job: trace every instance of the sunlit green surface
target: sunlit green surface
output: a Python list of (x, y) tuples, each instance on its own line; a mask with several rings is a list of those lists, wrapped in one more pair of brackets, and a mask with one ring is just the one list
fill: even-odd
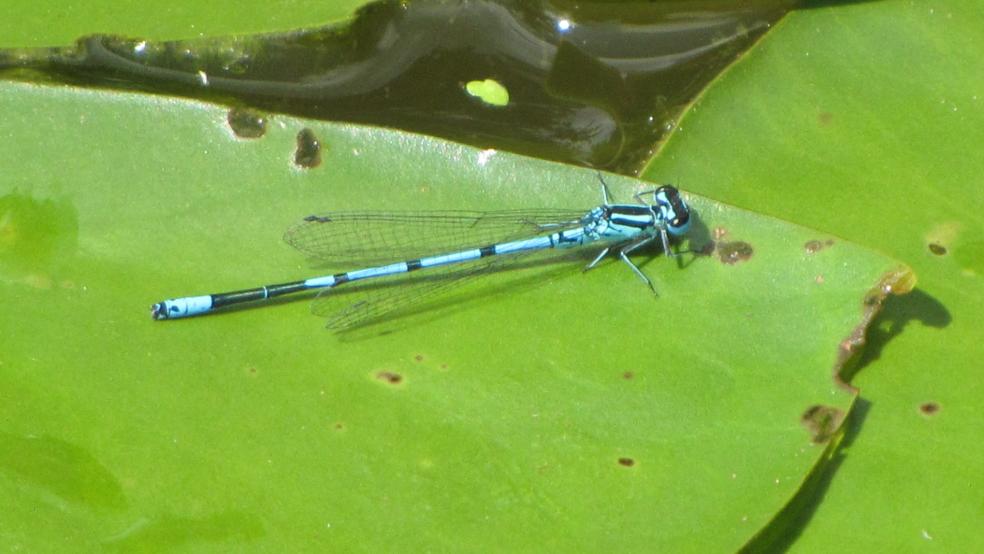
[(978, 1), (950, 0), (935, 2), (885, 1), (839, 6), (793, 13), (751, 54), (722, 78), (696, 107), (647, 173), (654, 178), (672, 177), (691, 190), (825, 230), (885, 252), (909, 263), (920, 276), (915, 293), (891, 301), (873, 333), (867, 363), (853, 381), (861, 390), (861, 409), (847, 438), (843, 461), (827, 485), (815, 492), (818, 508), (796, 544), (797, 550), (815, 552), (843, 551), (845, 543), (859, 551), (916, 551), (932, 547), (957, 553), (982, 550), (980, 522), (984, 512), (984, 495), (976, 484), (984, 473), (984, 442), (980, 424), (982, 343), (981, 324), (984, 319), (984, 224), (981, 209), (984, 204), (984, 66), (978, 53), (984, 45), (984, 14)]
[[(643, 263), (661, 295), (657, 299), (618, 261), (581, 275), (577, 267), (551, 266), (491, 278), (491, 289), (471, 289), (467, 298), (348, 337), (328, 334), (302, 301), (182, 321), (152, 322), (147, 307), (166, 296), (213, 292), (310, 276), (302, 258), (280, 242), (281, 230), (310, 212), (337, 209), (589, 207), (599, 202), (596, 173), (399, 133), (273, 117), (263, 139), (235, 139), (222, 108), (160, 98), (1, 83), (0, 159), (8, 160), (0, 184), (0, 217), (1, 303), (0, 344), (0, 495), (4, 503), (4, 543), (29, 550), (90, 547), (295, 550), (330, 549), (377, 551), (440, 550), (733, 550), (748, 540), (790, 499), (825, 451), (799, 419), (814, 405), (843, 414), (854, 397), (832, 379), (841, 344), (862, 320), (864, 297), (899, 263), (841, 240), (690, 196), (701, 219), (688, 246), (701, 247), (717, 236), (719, 250), (735, 252), (732, 265), (715, 255)], [(292, 165), (296, 133), (310, 127), (324, 145), (320, 167), (303, 171)], [(616, 196), (626, 199), (643, 184), (610, 175)], [(50, 244), (50, 255), (29, 255), (22, 245), (35, 240)]]
[(0, 47), (58, 46), (71, 44), (81, 36), (100, 33), (143, 37), (149, 39), (171, 39), (280, 31), (317, 26), (344, 19), (365, 2), (357, 0), (292, 0), (285, 2), (198, 2), (163, 0), (88, 0), (84, 2), (73, 0), (6, 0), (0, 24)]

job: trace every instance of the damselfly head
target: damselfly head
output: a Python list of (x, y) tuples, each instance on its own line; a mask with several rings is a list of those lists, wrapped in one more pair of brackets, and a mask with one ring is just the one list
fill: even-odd
[(681, 235), (687, 232), (690, 226), (690, 208), (682, 198), (676, 188), (670, 185), (665, 185), (658, 188), (654, 196), (656, 203), (656, 207), (659, 211), (666, 225), (666, 229), (670, 234), (677, 235)]

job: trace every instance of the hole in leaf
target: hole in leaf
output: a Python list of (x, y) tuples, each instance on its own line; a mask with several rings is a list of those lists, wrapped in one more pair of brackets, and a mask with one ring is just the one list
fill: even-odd
[(261, 114), (251, 110), (239, 108), (233, 108), (228, 111), (227, 121), (230, 127), (237, 137), (248, 139), (253, 139), (262, 137), (266, 133), (267, 118)]
[(297, 145), (295, 153), (294, 162), (297, 166), (308, 168), (313, 168), (321, 165), (321, 145), (320, 141), (311, 129), (305, 128), (297, 134)]

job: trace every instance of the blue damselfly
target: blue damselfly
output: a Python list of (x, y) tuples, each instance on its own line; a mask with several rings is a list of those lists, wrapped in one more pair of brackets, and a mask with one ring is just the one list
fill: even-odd
[[(666, 185), (634, 195), (637, 204), (611, 204), (609, 190), (602, 180), (603, 204), (590, 210), (518, 210), (490, 212), (466, 211), (396, 212), (339, 212), (308, 216), (285, 233), (284, 241), (321, 263), (360, 262), (369, 267), (297, 281), (225, 293), (169, 299), (152, 305), (152, 317), (159, 320), (189, 317), (248, 302), (260, 302), (277, 296), (322, 288), (311, 309), (315, 314), (329, 317), (327, 327), (337, 330), (355, 327), (412, 304), (474, 276), (515, 263), (528, 253), (554, 249), (569, 249), (597, 244), (602, 249), (584, 269), (593, 268), (612, 251), (655, 293), (651, 280), (628, 258), (631, 253), (658, 240), (663, 252), (671, 256), (670, 238), (684, 234), (690, 226), (691, 210), (674, 186)], [(376, 288), (362, 300), (337, 311), (328, 301), (333, 287), (368, 280), (397, 281), (407, 286)], [(433, 279), (415, 279), (418, 270), (442, 271), (446, 274)]]

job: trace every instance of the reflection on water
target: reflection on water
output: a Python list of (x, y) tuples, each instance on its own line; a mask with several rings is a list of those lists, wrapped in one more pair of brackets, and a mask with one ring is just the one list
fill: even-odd
[[(377, 124), (436, 135), (482, 147), (492, 147), (590, 166), (634, 173), (696, 94), (789, 8), (790, 0), (710, 0), (620, 3), (565, 3), (525, 0), (381, 1), (364, 7), (349, 24), (282, 34), (168, 42), (100, 36), (82, 38), (74, 48), (0, 51), (0, 66), (40, 68), (56, 78), (80, 84), (181, 94), (315, 118)], [(467, 83), (492, 79), (508, 93), (507, 106), (489, 105), (466, 91)], [(22, 70), (7, 73), (23, 79)]]

